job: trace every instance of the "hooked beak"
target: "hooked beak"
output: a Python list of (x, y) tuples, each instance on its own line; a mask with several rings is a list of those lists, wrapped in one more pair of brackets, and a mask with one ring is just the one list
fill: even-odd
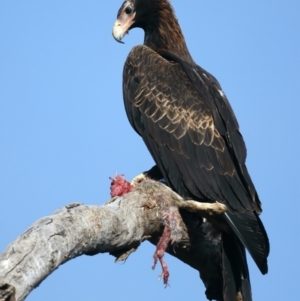
[(115, 21), (112, 32), (112, 34), (115, 40), (120, 43), (125, 43), (123, 42), (122, 41), (123, 37), (128, 33), (129, 29), (132, 25), (134, 22), (135, 13), (134, 13), (130, 16), (129, 16), (124, 13), (125, 14), (120, 14), (119, 18)]

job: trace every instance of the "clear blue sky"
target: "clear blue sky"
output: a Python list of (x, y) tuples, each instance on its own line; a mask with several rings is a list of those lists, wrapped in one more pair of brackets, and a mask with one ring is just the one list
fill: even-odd
[[(0, 198), (1, 208), (0, 231), (0, 252), (36, 220), (67, 204), (78, 201), (88, 204), (100, 204), (109, 199), (109, 179), (117, 170), (129, 179), (152, 166), (153, 162), (141, 140), (130, 127), (123, 106), (121, 86), (123, 64), (132, 46), (143, 43), (143, 32), (136, 28), (125, 39), (125, 45), (118, 44), (112, 39), (111, 30), (122, 0), (104, 1), (18, 1), (0, 0)], [(191, 53), (197, 63), (217, 77), (235, 110), (248, 150), (247, 166), (263, 203), (262, 219), (269, 234), (271, 245), (268, 275), (262, 276), (249, 257), (249, 263), (254, 300), (299, 300), (299, 239), (300, 219), (299, 206), (300, 166), (299, 162), (300, 36), (300, 1), (277, 1), (192, 1), (172, 0), (173, 5), (187, 41)], [(43, 282), (29, 297), (28, 301), (49, 300), (205, 300), (204, 287), (196, 271), (167, 255), (166, 260), (171, 271), (170, 287), (164, 290), (162, 282), (157, 281), (161, 269), (151, 270), (154, 247), (146, 243), (123, 264), (114, 264), (114, 258), (107, 255), (77, 258), (61, 267)]]

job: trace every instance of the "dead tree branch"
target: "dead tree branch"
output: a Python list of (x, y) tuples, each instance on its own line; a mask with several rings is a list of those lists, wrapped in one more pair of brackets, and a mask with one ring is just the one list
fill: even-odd
[(172, 206), (185, 208), (180, 210), (180, 228), (182, 232), (180, 241), (167, 249), (169, 253), (198, 270), (207, 289), (206, 293), (209, 298), (219, 298), (213, 295), (215, 291), (222, 291), (222, 275), (220, 269), (220, 241), (217, 231), (214, 240), (208, 233), (215, 231), (205, 219), (200, 218), (197, 214), (188, 212), (187, 210), (195, 212), (207, 218), (224, 212), (225, 208), (220, 204), (204, 206), (193, 206), (193, 201), (188, 202), (182, 202), (182, 198), (161, 183), (150, 180), (145, 180), (124, 196), (112, 199), (103, 206), (86, 206), (82, 204), (71, 204), (36, 222), (12, 243), (7, 248), (0, 256), (0, 301), (21, 301), (50, 274), (63, 263), (80, 255), (94, 255), (107, 252), (115, 256), (117, 261), (126, 259), (146, 239), (156, 244), (161, 236), (163, 228), (163, 214)]

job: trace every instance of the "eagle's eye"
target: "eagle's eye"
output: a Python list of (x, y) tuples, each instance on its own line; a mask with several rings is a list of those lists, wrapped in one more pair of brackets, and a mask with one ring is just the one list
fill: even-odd
[(129, 6), (128, 5), (125, 9), (125, 13), (129, 15), (130, 14), (132, 13), (132, 8)]

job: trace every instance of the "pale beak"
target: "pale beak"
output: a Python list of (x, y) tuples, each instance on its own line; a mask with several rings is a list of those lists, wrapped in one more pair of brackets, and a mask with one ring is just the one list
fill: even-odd
[(124, 15), (120, 15), (120, 16), (115, 22), (113, 27), (112, 34), (115, 40), (120, 43), (124, 43), (125, 42), (121, 42), (126, 33), (127, 34), (130, 27), (134, 22), (133, 20), (135, 16), (135, 13), (130, 16)]
[(126, 33), (123, 28), (119, 20), (117, 19), (114, 24), (112, 34), (114, 38), (117, 42), (125, 44), (124, 43), (122, 40), (124, 36)]

